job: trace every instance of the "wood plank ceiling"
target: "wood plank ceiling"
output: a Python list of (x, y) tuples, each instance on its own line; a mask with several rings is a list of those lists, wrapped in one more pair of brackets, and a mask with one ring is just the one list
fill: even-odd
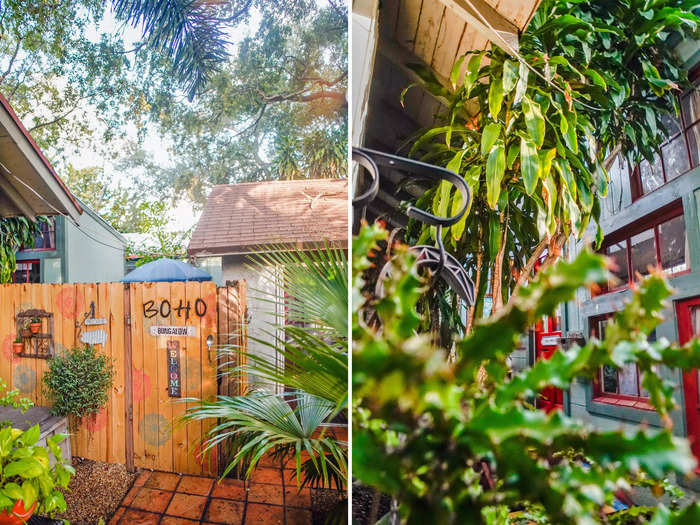
[(479, 19), (467, 21), (467, 9), (474, 5), (494, 13), (485, 13), (492, 26), (498, 22), (510, 25), (515, 36), (525, 28), (539, 4), (538, 0), (382, 0), (379, 9), (379, 36), (367, 116), (365, 146), (386, 151), (396, 151), (399, 145), (419, 128), (432, 125), (442, 102), (421, 89), (408, 90), (403, 109), (400, 103), (400, 91), (418, 79), (406, 64), (418, 64), (429, 66), (446, 87), (453, 65), (458, 57), (471, 50), (487, 49), (491, 44), (486, 31), (476, 23)]
[[(410, 84), (419, 79), (407, 64), (419, 64), (430, 67), (441, 83), (449, 89), (448, 78), (458, 57), (469, 51), (487, 49), (491, 44), (489, 37), (501, 40), (489, 28), (480, 23), (483, 15), (493, 28), (512, 46), (517, 46), (517, 37), (528, 24), (541, 0), (381, 0), (379, 11), (379, 34), (366, 120), (364, 146), (389, 153), (399, 152), (405, 155), (407, 150), (399, 148), (421, 128), (432, 126), (443, 102), (419, 87), (410, 89), (405, 97), (404, 108), (400, 103), (400, 93)], [(404, 200), (412, 200), (422, 193), (414, 188), (406, 188), (403, 175), (395, 172), (388, 175), (389, 179), (383, 179), (379, 195), (368, 211), (370, 216), (385, 218), (391, 226), (405, 227), (406, 217), (397, 211), (397, 202)], [(479, 12), (476, 17), (470, 15), (470, 8), (478, 5)]]

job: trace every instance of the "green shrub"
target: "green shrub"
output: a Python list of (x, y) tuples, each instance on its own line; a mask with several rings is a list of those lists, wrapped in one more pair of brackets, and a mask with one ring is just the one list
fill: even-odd
[(100, 353), (92, 346), (76, 347), (63, 355), (54, 357), (49, 363), (49, 369), (43, 378), (45, 395), (52, 401), (51, 412), (58, 417), (73, 416), (77, 419), (81, 419), (86, 416), (96, 415), (103, 406), (107, 403), (109, 390), (113, 384), (114, 368), (110, 358)]
[[(29, 508), (37, 501), (36, 513), (47, 515), (67, 510), (63, 493), (58, 488), (66, 488), (75, 472), (71, 465), (63, 463), (62, 453), (59, 445), (67, 436), (63, 434), (56, 434), (47, 438), (47, 448), (36, 445), (40, 437), (40, 429), (38, 423), (25, 431), (9, 427), (0, 429), (0, 466), (2, 473), (0, 477), (0, 509), (9, 513), (17, 500), (23, 500), (25, 509)], [(54, 466), (50, 466), (50, 452), (56, 459)]]
[[(454, 361), (449, 360), (445, 351), (433, 346), (430, 334), (418, 333), (419, 319), (415, 305), (426, 288), (406, 247), (395, 247), (396, 258), (384, 285), (386, 293), (382, 299), (363, 298), (364, 278), (372, 263), (369, 255), (388, 234), (376, 226), (364, 228), (353, 242), (354, 297), (353, 306), (353, 477), (395, 498), (403, 523), (498, 524), (529, 522), (536, 515), (538, 523), (561, 525), (611, 523), (600, 510), (612, 502), (616, 491), (635, 485), (651, 486), (655, 495), (665, 492), (665, 478), (692, 474), (696, 462), (685, 439), (673, 436), (669, 412), (675, 408), (674, 385), (657, 374), (661, 366), (686, 370), (700, 367), (700, 341), (694, 340), (681, 347), (662, 338), (650, 343), (647, 336), (659, 323), (671, 292), (660, 271), (653, 272), (637, 285), (627, 304), (608, 325), (603, 341), (592, 337), (583, 346), (555, 352), (552, 357), (510, 377), (507, 358), (518, 345), (522, 334), (540, 318), (552, 315), (560, 303), (572, 300), (579, 288), (606, 281), (610, 277), (604, 258), (584, 250), (573, 262), (561, 261), (543, 270), (488, 322), (479, 323), (468, 337), (456, 342)], [(593, 379), (601, 366), (621, 367), (634, 362), (644, 374), (642, 384), (665, 426), (654, 430), (641, 426), (636, 432), (600, 431), (558, 410), (549, 414), (532, 406), (531, 399), (548, 384), (565, 390), (577, 379)], [(700, 523), (700, 506), (696, 503), (682, 510), (670, 510), (660, 503), (654, 509), (640, 509), (653, 515), (653, 525)], [(631, 523), (648, 523), (640, 515)]]

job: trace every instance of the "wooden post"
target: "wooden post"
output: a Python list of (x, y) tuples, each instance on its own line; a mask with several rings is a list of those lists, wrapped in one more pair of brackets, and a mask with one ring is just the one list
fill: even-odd
[(130, 292), (130, 286), (127, 282), (124, 287), (124, 355), (125, 389), (125, 460), (127, 472), (135, 472), (134, 459), (133, 415), (133, 392), (132, 369), (132, 354)]

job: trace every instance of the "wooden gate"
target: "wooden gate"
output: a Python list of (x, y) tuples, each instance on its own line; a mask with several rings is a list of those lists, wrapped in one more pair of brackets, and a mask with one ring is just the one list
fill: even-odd
[[(199, 453), (201, 440), (214, 423), (193, 422), (187, 425), (178, 425), (178, 419), (192, 403), (179, 401), (188, 398), (212, 399), (217, 395), (217, 349), (219, 326), (240, 326), (245, 310), (245, 283), (219, 289), (211, 282), (163, 283), (17, 284), (0, 286), (0, 327), (2, 355), (0, 359), (0, 378), (38, 405), (51, 405), (42, 388), (42, 378), (48, 367), (48, 352), (59, 354), (86, 341), (94, 342), (97, 349), (111, 358), (115, 369), (114, 383), (107, 404), (96, 417), (82, 421), (78, 429), (70, 438), (73, 455), (101, 461), (182, 473), (216, 474), (218, 457), (214, 454), (203, 460)], [(21, 313), (37, 309), (45, 313), (41, 338), (27, 339), (43, 341), (38, 357), (17, 356), (12, 350), (12, 343), (22, 322)], [(223, 293), (228, 300), (224, 303), (219, 301)], [(231, 392), (236, 385), (227, 385)]]

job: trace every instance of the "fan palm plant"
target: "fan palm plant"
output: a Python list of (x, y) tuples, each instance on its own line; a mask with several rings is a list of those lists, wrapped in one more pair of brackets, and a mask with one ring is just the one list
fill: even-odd
[(307, 251), (290, 251), (280, 246), (274, 250), (255, 256), (251, 265), (274, 292), (258, 292), (260, 299), (269, 303), (274, 311), (284, 311), (284, 319), (278, 316), (265, 331), (270, 338), (250, 338), (261, 346), (273, 349), (279, 359), (233, 347), (219, 350), (230, 357), (219, 373), (239, 377), (253, 375), (265, 381), (282, 385), (291, 391), (276, 393), (264, 388), (258, 388), (239, 396), (219, 396), (213, 401), (201, 401), (187, 410), (184, 421), (216, 419), (218, 423), (209, 433), (203, 447), (204, 452), (210, 452), (220, 445), (229, 445), (235, 452), (223, 475), (238, 467), (245, 467), (245, 477), (249, 477), (262, 458), (268, 455), (281, 461), (290, 456), (295, 458), (298, 485), (312, 484), (334, 486), (340, 490), (347, 483), (347, 443), (337, 439), (327, 423), (347, 407), (348, 359), (348, 264), (343, 250), (320, 246)]

